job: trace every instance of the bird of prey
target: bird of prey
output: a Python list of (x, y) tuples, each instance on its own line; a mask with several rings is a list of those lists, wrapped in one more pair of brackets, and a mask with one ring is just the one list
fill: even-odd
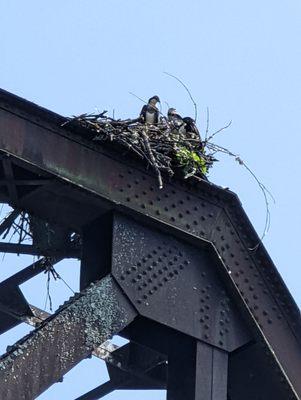
[(168, 111), (167, 115), (169, 123), (170, 122), (172, 122), (177, 125), (181, 125), (183, 124), (183, 120), (182, 118), (177, 112), (175, 108), (169, 108)]
[(199, 139), (201, 140), (201, 137), (198, 129), (194, 120), (190, 117), (184, 117), (183, 120), (185, 124), (185, 126), (186, 132), (191, 134), (192, 138)]
[(194, 139), (201, 139), (199, 131), (196, 125), (194, 120), (190, 117), (186, 117), (182, 118), (177, 112), (175, 108), (170, 108), (167, 115), (168, 117), (168, 121), (172, 123), (179, 133), (184, 135), (187, 137)]
[(175, 108), (169, 108), (167, 115), (168, 119), (168, 120), (173, 126), (173, 127), (177, 129), (178, 133), (182, 134), (186, 134), (185, 123), (183, 119), (177, 112)]
[(159, 120), (159, 111), (157, 107), (157, 103), (160, 103), (160, 100), (158, 96), (152, 96), (148, 101), (148, 103), (143, 106), (142, 109), (140, 113), (140, 121), (148, 124), (157, 124)]

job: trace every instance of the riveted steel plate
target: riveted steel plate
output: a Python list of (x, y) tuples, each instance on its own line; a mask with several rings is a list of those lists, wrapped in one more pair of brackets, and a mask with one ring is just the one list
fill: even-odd
[(112, 273), (140, 313), (144, 316), (226, 350), (231, 351), (246, 343), (250, 338), (233, 302), (228, 293), (219, 275), (218, 269), (223, 267), (208, 244), (208, 249), (194, 247), (170, 236), (145, 227), (122, 216), (116, 216), (114, 220)]
[[(281, 364), (284, 379), (288, 379), (301, 397), (300, 368), (301, 320), (299, 311), (262, 244), (259, 245), (257, 251), (250, 251), (258, 242), (258, 238), (237, 197), (232, 193), (208, 182), (176, 181), (167, 184), (162, 191), (158, 189), (156, 178), (140, 164), (119, 153), (85, 140), (86, 131), (61, 129), (60, 125), (65, 120), (59, 116), (4, 91), (0, 91), (0, 147), (4, 152), (13, 156), (26, 168), (34, 167), (38, 171), (46, 171), (58, 182), (66, 182), (74, 192), (64, 202), (68, 205), (66, 213), (71, 213), (70, 203), (75, 197), (78, 202), (81, 192), (86, 193), (90, 206), (80, 210), (95, 210), (98, 205), (102, 208), (105, 204), (109, 206), (105, 209), (121, 209), (130, 215), (134, 213), (143, 217), (145, 221), (158, 225), (158, 229), (177, 229), (180, 236), (186, 234), (216, 242), (215, 245), (227, 268), (234, 271), (232, 253), (244, 272), (253, 270), (247, 266), (253, 264), (254, 273), (262, 276), (262, 285), (265, 296), (261, 296), (261, 311), (269, 314), (255, 313), (255, 306), (250, 302), (248, 285), (254, 277), (250, 273), (246, 278), (250, 282), (244, 282), (244, 277), (236, 277), (234, 273), (227, 275), (236, 285), (236, 290), (233, 284), (233, 293), (239, 293), (243, 300), (237, 302), (250, 312), (250, 317), (256, 318), (259, 324), (253, 326), (256, 334), (266, 340), (266, 350), (273, 354), (275, 361), (274, 365)], [(46, 208), (39, 207), (41, 203), (36, 200), (25, 204), (24, 209), (31, 210), (43, 219)], [(222, 251), (219, 235), (226, 225), (224, 237), (231, 235), (234, 240), (226, 238), (230, 247)], [(73, 208), (74, 228), (81, 228), (84, 219), (77, 220), (76, 216), (81, 216), (83, 212)], [(49, 210), (54, 197), (60, 198), (60, 194), (53, 191), (46, 201)], [(250, 260), (246, 260), (238, 254), (242, 249), (250, 256)], [(52, 210), (53, 222), (63, 216)], [(229, 230), (229, 225), (236, 232), (233, 236)], [(224, 219), (225, 225), (219, 225)], [(277, 334), (279, 324), (281, 328)], [(276, 325), (275, 316), (278, 320)]]

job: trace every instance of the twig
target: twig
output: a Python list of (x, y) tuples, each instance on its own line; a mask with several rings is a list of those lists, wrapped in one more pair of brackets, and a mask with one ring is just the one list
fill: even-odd
[(209, 129), (209, 107), (206, 108), (207, 113), (206, 124), (205, 140), (205, 142), (207, 142), (207, 140)]
[(208, 142), (207, 143), (207, 147), (212, 150), (226, 154), (232, 157), (249, 172), (258, 185), (263, 195), (265, 204), (266, 212), (265, 220), (264, 229), (259, 242), (253, 247), (248, 250), (256, 250), (265, 237), (268, 232), (270, 225), (270, 210), (269, 203), (267, 194), (268, 194), (274, 203), (275, 203), (274, 195), (269, 191), (266, 187), (257, 177), (248, 165), (243, 161), (239, 155), (234, 153), (230, 151), (224, 147)]
[(168, 72), (164, 71), (163, 73), (173, 78), (179, 82), (185, 89), (189, 96), (193, 104), (194, 108), (194, 117), (195, 123), (197, 120), (198, 111), (197, 109), (197, 105), (190, 91), (184, 82), (176, 76)]
[(162, 189), (163, 187), (163, 183), (161, 174), (160, 169), (159, 169), (155, 158), (149, 143), (148, 137), (144, 129), (143, 131), (142, 129), (141, 134), (145, 147), (146, 150), (151, 161), (151, 164), (157, 175), (159, 185), (159, 189)]
[(205, 140), (207, 144), (207, 142), (208, 142), (215, 136), (222, 131), (228, 128), (229, 128), (232, 123), (232, 122), (231, 120), (228, 124), (216, 131), (212, 134), (210, 135), (208, 139)]

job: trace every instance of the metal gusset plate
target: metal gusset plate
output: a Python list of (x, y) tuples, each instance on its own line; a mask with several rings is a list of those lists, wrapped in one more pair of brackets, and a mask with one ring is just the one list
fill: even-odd
[(8, 353), (4, 354), (0, 360), (0, 398), (8, 400), (27, 400), (35, 398), (54, 383), (61, 379), (63, 375), (83, 359), (90, 355), (93, 349), (127, 326), (135, 318), (136, 313), (110, 275), (100, 281), (89, 286), (86, 290), (72, 298), (38, 328), (13, 346)]
[[(256, 333), (266, 341), (266, 351), (270, 353), (274, 360), (273, 368), (281, 371), (285, 382), (301, 395), (300, 375), (301, 371), (301, 320), (299, 311), (262, 244), (259, 244), (257, 251), (252, 250), (259, 240), (238, 199), (233, 193), (206, 182), (193, 183), (186, 181), (166, 185), (163, 190), (158, 190), (156, 178), (136, 162), (88, 141), (81, 137), (76, 129), (69, 131), (60, 128), (63, 118), (57, 115), (4, 91), (0, 91), (0, 150), (11, 155), (26, 169), (34, 168), (37, 173), (45, 171), (59, 183), (52, 191), (34, 190), (35, 197), (20, 201), (26, 210), (35, 210), (40, 217), (51, 216), (54, 222), (60, 218), (75, 227), (79, 227), (93, 217), (85, 215), (85, 210), (91, 210), (98, 215), (102, 211), (97, 207), (107, 209), (123, 207), (124, 212), (138, 216), (148, 223), (156, 224), (159, 229), (176, 230), (179, 236), (189, 235), (190, 239), (205, 239), (213, 242), (229, 272), (228, 281), (233, 283), (233, 293), (240, 296), (239, 304), (244, 306), (253, 320)], [(13, 202), (14, 193), (6, 190), (3, 197), (9, 197)], [(57, 213), (57, 201), (65, 205), (65, 209)], [(84, 197), (86, 202), (80, 209)], [(44, 202), (49, 206), (45, 211)], [(260, 311), (256, 307), (260, 301)], [(90, 202), (94, 207), (86, 206)], [(66, 182), (65, 186), (59, 182)]]
[(115, 216), (114, 223), (112, 269), (112, 273), (138, 310), (140, 314), (160, 323), (202, 340), (228, 351), (232, 351), (249, 341), (250, 337), (244, 324), (240, 318), (234, 303), (219, 275), (218, 270), (222, 267), (219, 260), (210, 249), (197, 248), (185, 243), (170, 236), (145, 227), (122, 216)]

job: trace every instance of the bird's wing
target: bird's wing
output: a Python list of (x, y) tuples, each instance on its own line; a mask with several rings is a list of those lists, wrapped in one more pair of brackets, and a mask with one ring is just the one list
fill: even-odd
[(147, 109), (147, 105), (144, 105), (141, 110), (140, 115), (140, 119), (141, 117), (144, 121), (145, 119), (145, 117)]

